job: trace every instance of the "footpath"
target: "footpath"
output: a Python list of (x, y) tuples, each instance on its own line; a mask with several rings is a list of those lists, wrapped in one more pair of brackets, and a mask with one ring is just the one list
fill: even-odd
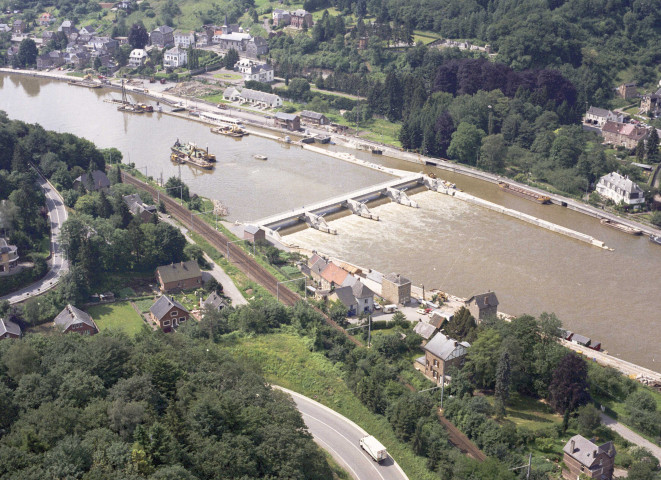
[(652, 443), (643, 437), (632, 431), (628, 428), (614, 419), (604, 413), (600, 413), (601, 422), (606, 426), (617, 433), (626, 440), (648, 450), (661, 462), (661, 447)]

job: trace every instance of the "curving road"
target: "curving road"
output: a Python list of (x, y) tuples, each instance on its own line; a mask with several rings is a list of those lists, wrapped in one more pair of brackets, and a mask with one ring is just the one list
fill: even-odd
[(380, 464), (375, 462), (359, 445), (360, 438), (368, 434), (353, 422), (314, 400), (292, 391), (272, 384), (273, 387), (290, 394), (315, 440), (320, 446), (330, 453), (337, 462), (350, 473), (355, 480), (408, 480), (407, 476), (391, 456)]
[(68, 271), (68, 262), (64, 257), (59, 240), (62, 224), (66, 221), (68, 214), (64, 205), (63, 200), (59, 193), (40, 173), (38, 180), (40, 186), (44, 191), (46, 198), (46, 203), (51, 231), (51, 267), (48, 273), (40, 280), (30, 285), (3, 297), (0, 297), (0, 301), (7, 300), (12, 304), (21, 302), (28, 299), (41, 294), (55, 287), (59, 281), (61, 276)]

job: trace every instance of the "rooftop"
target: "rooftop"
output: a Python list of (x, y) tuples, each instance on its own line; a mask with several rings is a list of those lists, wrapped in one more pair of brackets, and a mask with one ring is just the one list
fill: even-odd
[(174, 263), (167, 265), (158, 267), (157, 272), (164, 284), (174, 282), (176, 282), (192, 278), (201, 277), (201, 272), (196, 260), (190, 260), (190, 261)]
[(98, 329), (91, 316), (83, 311), (70, 304), (69, 304), (54, 318), (54, 323), (64, 330), (68, 329), (71, 325), (78, 324), (85, 324), (98, 330)]
[(8, 333), (14, 335), (21, 336), (21, 331), (19, 325), (9, 320), (3, 319), (5, 318), (0, 318), (0, 337), (1, 337)]
[(474, 300), (476, 303), (479, 309), (490, 307), (498, 306), (499, 302), (494, 292), (487, 292), (487, 293), (475, 295), (469, 298), (465, 303), (468, 304)]
[(404, 285), (411, 282), (410, 280), (399, 274), (393, 273), (389, 273), (391, 274), (388, 274), (383, 277), (384, 279), (389, 281), (392, 283), (399, 285)]
[(609, 457), (613, 458), (616, 452), (612, 442), (608, 442), (600, 446), (598, 446), (589, 440), (580, 435), (574, 435), (563, 448), (563, 452), (571, 456), (584, 465), (590, 467), (597, 462), (597, 456), (602, 453), (604, 453)]
[(446, 360), (450, 359), (451, 355), (460, 347), (469, 348), (470, 344), (467, 342), (459, 342), (439, 332), (422, 348), (433, 355), (445, 361)]
[(598, 183), (605, 185), (610, 188), (615, 189), (619, 189), (626, 192), (633, 193), (641, 193), (644, 191), (627, 176), (623, 176), (617, 172), (612, 172), (606, 175), (605, 175), (600, 178)]
[(183, 311), (188, 312), (186, 308), (178, 302), (172, 298), (166, 295), (162, 295), (150, 308), (150, 312), (154, 315), (154, 317), (160, 320), (174, 307), (176, 307)]

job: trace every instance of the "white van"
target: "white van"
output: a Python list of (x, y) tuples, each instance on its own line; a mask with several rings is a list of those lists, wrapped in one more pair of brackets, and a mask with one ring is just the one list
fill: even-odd
[(397, 305), (393, 304), (388, 304), (383, 307), (383, 312), (386, 313), (392, 313), (398, 310)]

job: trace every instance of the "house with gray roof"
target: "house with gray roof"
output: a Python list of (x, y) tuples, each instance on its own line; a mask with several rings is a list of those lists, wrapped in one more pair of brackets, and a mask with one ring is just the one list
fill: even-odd
[(262, 241), (266, 240), (266, 233), (264, 229), (257, 225), (248, 224), (244, 225), (243, 234), (243, 239), (252, 242)]
[(225, 89), (223, 93), (223, 99), (231, 101), (239, 101), (240, 99), (240, 90), (234, 87), (230, 86)]
[(149, 312), (151, 317), (160, 327), (166, 333), (177, 327), (181, 324), (185, 322), (190, 318), (190, 314), (186, 308), (174, 299), (166, 295), (162, 295), (150, 308)]
[(13, 338), (21, 338), (22, 333), (21, 329), (19, 325), (7, 319), (0, 318), (0, 339)]
[(226, 301), (219, 295), (215, 292), (212, 292), (203, 303), (201, 307), (219, 311), (226, 307), (227, 305)]
[(269, 108), (276, 108), (282, 106), (282, 99), (277, 95), (273, 94), (250, 89), (245, 88), (240, 91), (239, 97), (242, 102), (249, 103), (258, 106)]
[(588, 337), (581, 335), (582, 334), (573, 333), (571, 337), (570, 341), (575, 344), (587, 347), (591, 344), (591, 339)]
[(415, 325), (413, 331), (421, 336), (424, 340), (428, 340), (437, 332), (437, 328), (433, 324), (420, 321)]
[(94, 335), (99, 331), (97, 326), (91, 316), (87, 313), (70, 304), (69, 304), (54, 318), (54, 324), (64, 333), (77, 333), (87, 335)]
[(0, 275), (12, 273), (18, 273), (18, 269), (15, 270), (18, 264), (19, 257), (17, 249), (17, 246), (9, 244), (4, 237), (0, 237)]
[(624, 115), (620, 113), (616, 113), (610, 110), (591, 106), (586, 113), (584, 119), (584, 123), (595, 126), (601, 128), (607, 121), (616, 122), (624, 122)]
[(478, 324), (486, 318), (497, 316), (497, 309), (499, 302), (495, 293), (493, 292), (489, 292), (482, 294), (474, 295), (464, 302), (465, 306), (476, 320)]
[(150, 44), (157, 47), (161, 48), (170, 47), (174, 45), (174, 30), (172, 27), (165, 25), (156, 28), (149, 34)]
[[(373, 311), (374, 303), (374, 293), (359, 280), (355, 279), (356, 280), (346, 285), (337, 287), (330, 291), (328, 298), (333, 301), (338, 301), (344, 305), (348, 310), (347, 316), (359, 315)], [(349, 275), (352, 279), (356, 278)], [(332, 263), (328, 265), (334, 265)]]
[(436, 383), (440, 384), (444, 378), (448, 377), (448, 370), (452, 367), (462, 367), (466, 354), (471, 345), (467, 342), (460, 342), (445, 335), (439, 332), (422, 347), (426, 354), (416, 360), (416, 368)]
[(300, 112), (300, 116), (302, 121), (312, 124), (319, 125), (328, 125), (330, 122), (328, 118), (322, 114), (317, 112), (304, 110)]
[(171, 263), (170, 265), (160, 266), (156, 269), (156, 276), (161, 288), (162, 292), (169, 292), (197, 288), (202, 286), (202, 275), (198, 263), (194, 260), (183, 262)]
[(91, 175), (91, 180), (89, 177), (88, 173), (85, 173), (75, 179), (73, 183), (73, 188), (80, 191), (84, 189), (88, 191), (93, 191), (108, 190), (110, 186), (110, 182), (105, 173), (100, 170), (94, 170)]
[(135, 194), (126, 195), (122, 197), (124, 201), (127, 205), (131, 213), (135, 216), (139, 216), (143, 222), (148, 222), (153, 215), (157, 213), (157, 207), (154, 205), (148, 205), (143, 202), (141, 197), (137, 193)]
[(563, 449), (563, 459), (564, 467), (562, 473), (564, 479), (573, 480), (580, 477), (584, 478), (604, 480), (612, 480), (614, 471), (614, 460), (616, 451), (612, 441), (607, 442), (599, 446), (580, 435), (574, 435), (566, 444)]
[(296, 131), (300, 130), (300, 118), (298, 115), (290, 114), (283, 112), (277, 112), (274, 116), (274, 121), (276, 125), (282, 128), (292, 131)]
[(617, 204), (621, 202), (627, 205), (635, 205), (645, 203), (644, 191), (634, 182), (627, 176), (623, 176), (617, 172), (612, 172), (601, 177), (597, 183), (596, 187), (596, 191), (601, 195), (612, 200)]

